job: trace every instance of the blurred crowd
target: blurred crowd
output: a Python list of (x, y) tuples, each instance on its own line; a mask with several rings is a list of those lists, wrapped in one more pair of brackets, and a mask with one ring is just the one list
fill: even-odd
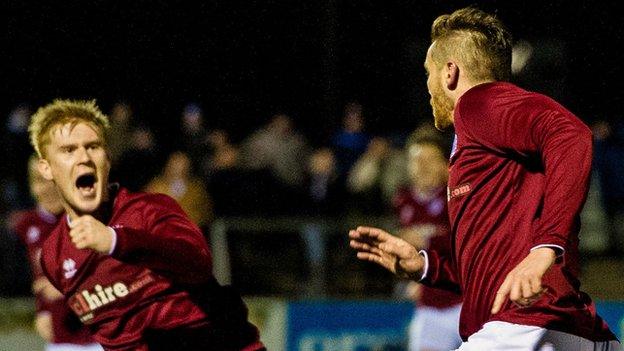
[[(160, 135), (135, 114), (130, 104), (118, 101), (108, 112), (111, 124), (109, 139), (113, 167), (111, 179), (132, 190), (165, 193), (175, 198), (192, 219), (205, 230), (209, 230), (211, 222), (218, 217), (260, 217), (283, 216), (342, 218), (346, 216), (369, 216), (392, 215), (392, 200), (396, 193), (411, 183), (406, 146), (410, 133), (382, 136), (366, 128), (366, 111), (357, 101), (345, 104), (342, 115), (337, 117), (339, 127), (322, 140), (309, 140), (298, 130), (294, 118), (284, 113), (276, 113), (263, 125), (237, 142), (232, 141), (228, 130), (211, 128), (200, 105), (192, 103), (183, 106), (179, 115), (179, 128)], [(595, 176), (598, 181), (601, 206), (608, 223), (608, 253), (619, 254), (624, 247), (624, 123), (617, 120), (600, 120), (592, 125), (595, 138)], [(4, 242), (11, 237), (11, 227), (17, 212), (34, 206), (27, 179), (27, 161), (33, 152), (29, 144), (27, 128), (33, 111), (27, 104), (14, 108), (5, 120), (0, 141), (4, 156), (0, 171), (0, 212)], [(2, 276), (28, 275), (27, 268), (4, 264), (23, 253), (5, 248)], [(425, 122), (414, 133), (438, 135), (450, 146), (453, 133), (441, 133)], [(168, 143), (161, 143), (158, 138), (168, 138)], [(166, 149), (161, 145), (172, 145)]]
[[(135, 116), (129, 103), (115, 103), (109, 113), (111, 125), (109, 139), (112, 164), (112, 180), (134, 191), (147, 191), (164, 193), (174, 197), (200, 226), (207, 226), (215, 216), (287, 215), (310, 216), (342, 216), (345, 211), (356, 210), (368, 214), (377, 214), (387, 211), (387, 204), (397, 187), (406, 180), (406, 168), (402, 148), (403, 140), (395, 140), (375, 135), (366, 130), (363, 107), (354, 101), (345, 106), (341, 127), (323, 141), (312, 143), (297, 129), (291, 116), (281, 113), (271, 116), (266, 123), (236, 144), (232, 141), (227, 130), (210, 128), (201, 107), (192, 103), (184, 106), (180, 113), (179, 130), (167, 132), (169, 148), (163, 149), (154, 130)], [(32, 151), (28, 141), (27, 128), (32, 110), (27, 106), (19, 106), (10, 113), (3, 131), (2, 144), (6, 160), (2, 163), (1, 214), (7, 218), (15, 211), (33, 206), (26, 178), (26, 163)]]

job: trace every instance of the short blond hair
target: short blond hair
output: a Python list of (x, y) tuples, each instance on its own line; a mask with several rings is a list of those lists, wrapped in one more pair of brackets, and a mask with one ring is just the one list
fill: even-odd
[(512, 36), (502, 22), (496, 16), (471, 7), (467, 7), (456, 11), (452, 13), (439, 16), (433, 23), (431, 31), (431, 41), (436, 43), (432, 49), (432, 60), (438, 65), (451, 58), (461, 61), (467, 68), (466, 72), (469, 77), (477, 81), (493, 80), (506, 81), (510, 79), (511, 73)]
[(32, 117), (29, 127), (30, 141), (39, 158), (45, 158), (44, 147), (50, 140), (50, 133), (53, 127), (59, 125), (64, 125), (68, 123), (74, 126), (80, 122), (84, 122), (94, 127), (95, 130), (105, 142), (107, 129), (109, 128), (109, 119), (98, 107), (95, 100), (70, 100), (56, 99), (51, 103), (38, 109)]

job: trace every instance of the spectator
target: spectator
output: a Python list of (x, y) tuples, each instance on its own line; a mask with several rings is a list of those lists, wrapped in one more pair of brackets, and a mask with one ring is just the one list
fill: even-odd
[(2, 199), (9, 210), (28, 208), (32, 205), (28, 187), (25, 181), (27, 177), (26, 165), (32, 149), (28, 143), (28, 124), (30, 120), (31, 110), (29, 106), (22, 104), (11, 111), (6, 121), (4, 133), (0, 142), (3, 151), (2, 174), (1, 172), (2, 182), (1, 186), (2, 194)]
[(200, 105), (194, 103), (190, 103), (184, 106), (182, 114), (180, 135), (178, 139), (180, 143), (179, 148), (190, 156), (192, 162), (193, 172), (199, 173), (207, 150), (207, 132), (204, 125), (204, 112)]
[(378, 213), (383, 210), (384, 206), (379, 206), (379, 202), (389, 204), (398, 187), (406, 182), (407, 176), (405, 155), (400, 150), (396, 148), (386, 139), (380, 137), (376, 137), (371, 140), (366, 150), (349, 171), (347, 181), (347, 187), (351, 195), (354, 199), (356, 203), (360, 204), (365, 213)]
[(135, 192), (143, 189), (148, 182), (154, 177), (157, 172), (157, 167), (158, 161), (154, 138), (152, 131), (145, 127), (140, 127), (132, 131), (130, 146), (121, 157), (116, 168), (112, 171), (111, 179), (122, 183), (131, 191)]
[(335, 156), (330, 148), (321, 148), (313, 153), (309, 160), (308, 171), (309, 184), (307, 188), (311, 206), (306, 213), (314, 215), (319, 214), (333, 216), (339, 215), (342, 211), (344, 200), (344, 191), (342, 186), (338, 183), (338, 179)]
[(109, 146), (110, 157), (113, 164), (117, 163), (119, 159), (130, 146), (131, 134), (132, 136), (131, 124), (133, 117), (133, 112), (129, 104), (122, 102), (118, 102), (113, 105), (110, 116), (111, 116), (108, 142)]
[(350, 102), (345, 107), (342, 127), (334, 136), (332, 142), (337, 162), (337, 170), (341, 179), (345, 180), (349, 171), (362, 154), (366, 151), (370, 141), (370, 137), (364, 131), (365, 123), (362, 111), (362, 105), (356, 102)]
[(169, 157), (161, 174), (154, 178), (147, 186), (145, 190), (149, 192), (165, 194), (175, 199), (193, 222), (199, 226), (204, 227), (209, 224), (213, 217), (212, 212), (212, 204), (202, 180), (192, 175), (191, 168), (191, 161), (188, 155), (183, 152), (173, 152)]
[(594, 166), (597, 171), (600, 185), (601, 197), (607, 218), (609, 230), (609, 254), (619, 258), (624, 252), (624, 124), (621, 122), (600, 121), (594, 125), (593, 131), (595, 141), (594, 162)]
[(221, 129), (217, 129), (209, 133), (207, 138), (208, 146), (208, 155), (204, 157), (202, 165), (202, 173), (209, 179), (217, 172), (224, 170), (236, 168), (238, 166), (239, 158), (239, 149), (235, 145), (231, 143), (227, 132)]
[(243, 142), (241, 153), (241, 163), (244, 168), (251, 169), (268, 169), (277, 180), (283, 185), (290, 187), (299, 187), (303, 185), (305, 178), (306, 160), (309, 153), (307, 144), (303, 137), (294, 130), (291, 118), (284, 114), (275, 114), (267, 125), (256, 131)]

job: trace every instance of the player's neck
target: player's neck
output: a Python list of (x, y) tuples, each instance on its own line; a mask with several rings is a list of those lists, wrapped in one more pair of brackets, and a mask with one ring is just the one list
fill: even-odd
[(37, 207), (38, 207), (40, 211), (44, 212), (53, 216), (57, 216), (61, 214), (64, 210), (64, 207), (59, 203), (54, 203), (42, 201), (38, 203)]
[(491, 79), (475, 80), (465, 79), (459, 81), (455, 90), (450, 93), (452, 93), (451, 97), (453, 101), (455, 105), (457, 102), (466, 92), (479, 85), (490, 83), (494, 82), (496, 80)]
[(63, 202), (63, 206), (68, 217), (70, 221), (74, 220), (82, 216), (87, 215), (92, 216), (97, 219), (103, 223), (107, 223), (110, 218), (110, 214), (112, 213), (112, 207), (114, 199), (116, 195), (116, 190), (111, 193), (107, 188), (104, 193), (102, 202), (101, 202), (96, 210), (91, 212), (83, 212), (76, 209), (66, 202)]

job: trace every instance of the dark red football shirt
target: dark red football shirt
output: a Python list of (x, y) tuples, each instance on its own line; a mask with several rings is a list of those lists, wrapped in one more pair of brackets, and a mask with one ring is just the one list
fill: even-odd
[[(428, 251), (429, 267), (424, 283), (437, 285), (459, 283), (464, 299), (460, 322), (460, 333), (464, 339), (479, 330), (486, 322), (496, 320), (519, 324), (543, 327), (576, 335), (595, 341), (603, 341), (616, 339), (605, 323), (596, 313), (594, 304), (587, 294), (580, 291), (578, 242), (579, 216), (587, 194), (592, 157), (592, 136), (590, 130), (573, 114), (548, 97), (521, 89), (509, 83), (498, 82), (478, 85), (469, 90), (459, 99), (454, 112), (456, 146), (450, 160), (449, 207), (452, 241), (457, 270), (448, 257), (433, 250)], [(540, 245), (557, 245), (564, 249), (564, 254), (543, 277), (543, 284), (548, 290), (539, 301), (528, 307), (518, 307), (508, 300), (498, 314), (489, 315), (496, 293), (508, 273), (528, 255), (531, 249)]]
[(93, 251), (76, 249), (70, 240), (68, 223), (65, 217), (44, 244), (42, 259), (43, 270), (54, 285), (66, 295), (70, 307), (93, 332), (96, 340), (107, 350), (165, 350), (169, 349), (200, 350), (257, 350), (262, 348), (256, 328), (247, 321), (247, 311), (241, 299), (216, 283), (212, 276), (211, 255), (207, 244), (199, 228), (191, 222), (175, 200), (165, 195), (140, 193), (132, 194), (123, 189), (111, 195), (115, 201), (105, 206), (109, 213), (105, 223), (116, 231), (117, 241), (112, 255), (100, 254)]
[[(451, 251), (450, 233), (447, 204), (447, 192), (445, 187), (440, 188), (434, 197), (427, 198), (423, 198), (409, 187), (399, 189), (393, 199), (393, 206), (398, 216), (401, 227), (406, 228), (413, 228), (423, 235), (427, 236), (427, 247), (437, 249), (441, 254), (450, 255)], [(424, 286), (422, 288), (422, 295), (417, 305), (439, 308), (447, 308), (455, 305), (461, 303), (461, 296), (455, 292)]]
[[(59, 218), (42, 208), (38, 208), (21, 213), (15, 226), (14, 230), (26, 247), (29, 259), (30, 266), (34, 280), (45, 277), (42, 272), (40, 263), (41, 249), (42, 244), (57, 224)], [(42, 294), (35, 294), (36, 309), (38, 313), (50, 313), (53, 331), (53, 343), (85, 344), (89, 344), (94, 342), (89, 332), (66, 305), (64, 299), (49, 300)]]

